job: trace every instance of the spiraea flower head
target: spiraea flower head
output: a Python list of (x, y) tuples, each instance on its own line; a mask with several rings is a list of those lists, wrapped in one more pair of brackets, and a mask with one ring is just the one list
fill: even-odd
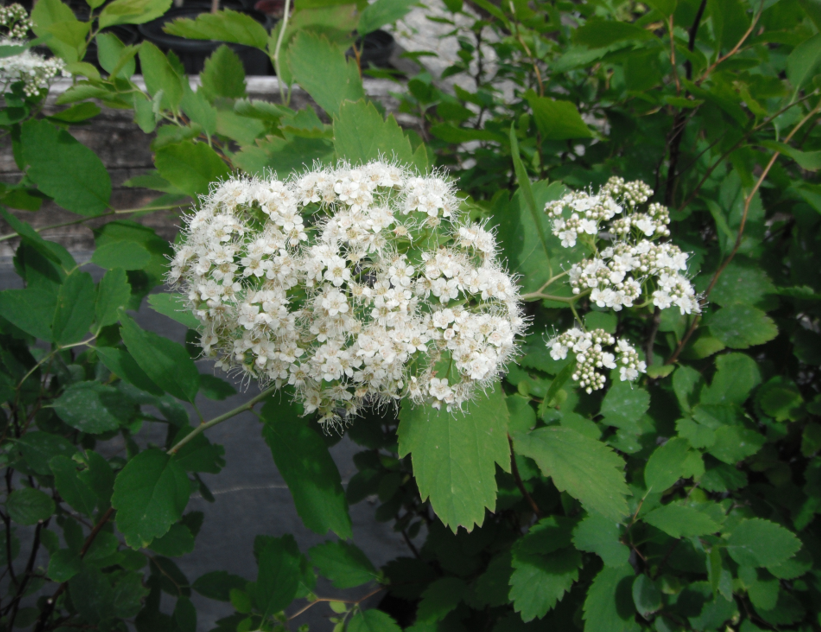
[(344, 163), (292, 175), (289, 179), (234, 177), (215, 186), (186, 221), (183, 238), (176, 248), (167, 279), (184, 290), (191, 309), (200, 320), (203, 355), (216, 358), (219, 366), (281, 388), (288, 385), (307, 413), (318, 411), (323, 421), (333, 422), (356, 414), (362, 407), (406, 399), (435, 406), (458, 407), (477, 391), (490, 385), (517, 351), (517, 338), (524, 328), (517, 284), (497, 260), (495, 235), (483, 226), (465, 220), (451, 182), (437, 173), (421, 176), (396, 165), (378, 161), (357, 167)]

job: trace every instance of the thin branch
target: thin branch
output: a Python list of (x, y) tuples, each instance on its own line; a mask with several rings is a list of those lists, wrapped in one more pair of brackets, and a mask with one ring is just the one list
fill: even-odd
[(704, 73), (696, 82), (697, 86), (707, 79), (712, 71), (720, 64), (736, 54), (747, 39), (752, 33), (763, 12), (764, 6), (764, 0), (761, 0), (759, 10), (754, 17), (749, 28), (732, 50), (725, 55), (719, 57)]
[(206, 430), (243, 412), (250, 410), (259, 402), (275, 391), (277, 387), (273, 386), (265, 390), (244, 404), (213, 419), (207, 422), (202, 423), (167, 451), (169, 454), (173, 454), (199, 434)]
[(525, 487), (520, 475), (516, 462), (512, 439), (508, 433), (508, 440), (510, 448), (511, 460), (511, 469), (518, 488), (532, 509), (537, 518), (541, 518), (542, 514), (538, 506)]

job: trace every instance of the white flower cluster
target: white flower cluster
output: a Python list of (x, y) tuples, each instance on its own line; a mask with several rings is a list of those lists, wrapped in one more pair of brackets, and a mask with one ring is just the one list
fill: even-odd
[[(574, 294), (590, 291), (590, 298), (597, 306), (611, 308), (616, 311), (633, 306), (645, 290), (651, 291), (651, 302), (662, 310), (675, 305), (682, 314), (700, 313), (700, 304), (691, 283), (683, 274), (687, 268), (687, 255), (676, 246), (667, 242), (655, 244), (653, 240), (669, 236), (669, 213), (665, 207), (656, 203), (651, 203), (645, 213), (638, 210), (652, 196), (652, 190), (642, 182), (627, 182), (614, 176), (596, 195), (581, 191), (569, 193), (559, 200), (547, 204), (545, 210), (553, 219), (553, 233), (560, 238), (564, 247), (574, 247), (580, 238), (597, 253), (593, 258), (585, 259), (569, 268), (569, 278)], [(599, 252), (598, 241), (602, 232), (611, 244)]]
[(457, 407), (494, 380), (516, 350), (517, 337), (524, 329), (516, 284), (498, 262), (494, 235), (481, 226), (463, 221), (451, 184), (437, 175), (418, 177), (395, 165), (373, 162), (360, 167), (318, 168), (287, 180), (232, 178), (216, 186), (187, 220), (183, 240), (177, 245), (168, 280), (185, 288), (192, 311), (201, 321), (201, 344), (205, 355), (218, 358), (219, 365), (278, 387), (290, 385), (307, 413), (318, 410), (324, 422), (355, 415), (363, 406), (378, 405), (409, 396), (414, 402)]
[(5, 31), (5, 36), (11, 39), (25, 39), (33, 24), (25, 8), (21, 5), (16, 3), (6, 6), (0, 7), (0, 25)]
[[(7, 92), (12, 83), (23, 82), (23, 91), (28, 96), (36, 96), (48, 88), (51, 81), (59, 74), (66, 77), (71, 75), (65, 70), (65, 64), (60, 58), (47, 58), (28, 49), (18, 54), (0, 59), (0, 81), (3, 85), (3, 92)], [(0, 41), (0, 46), (24, 46), (26, 41), (3, 38)]]
[[(555, 360), (565, 359), (569, 351), (573, 351), (577, 363), (572, 378), (589, 393), (602, 388), (605, 383), (604, 369), (619, 369), (621, 381), (632, 381), (638, 378), (639, 374), (646, 371), (646, 363), (640, 360), (637, 351), (628, 343), (622, 339), (616, 340), (613, 336), (600, 329), (585, 332), (577, 328), (572, 328), (553, 339), (549, 343), (551, 357)], [(608, 352), (606, 348), (614, 348)]]

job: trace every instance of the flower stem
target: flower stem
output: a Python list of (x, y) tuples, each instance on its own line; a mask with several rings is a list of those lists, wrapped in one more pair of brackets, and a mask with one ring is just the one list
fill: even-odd
[(243, 412), (250, 410), (259, 402), (275, 391), (276, 387), (273, 386), (266, 389), (256, 396), (244, 404), (233, 409), (211, 420), (202, 423), (167, 451), (169, 454), (173, 454), (199, 434), (206, 430)]

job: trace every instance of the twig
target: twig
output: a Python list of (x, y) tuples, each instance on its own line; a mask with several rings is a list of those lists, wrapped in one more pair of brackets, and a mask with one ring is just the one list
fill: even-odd
[(244, 404), (229, 411), (207, 422), (202, 423), (193, 430), (167, 451), (169, 454), (173, 454), (190, 441), (205, 430), (225, 421), (241, 413), (252, 409), (254, 405), (265, 398), (276, 390), (276, 386), (272, 386), (259, 394)]
[(374, 595), (386, 589), (385, 587), (379, 587), (379, 588), (369, 593), (363, 597), (357, 600), (348, 600), (332, 598), (322, 598), (320, 597), (311, 602), (294, 614), (287, 618), (289, 622), (319, 603), (328, 602), (333, 602), (358, 605)]
[[(721, 264), (714, 274), (704, 294), (702, 301), (707, 298), (723, 272), (737, 253), (740, 247), (749, 211), (752, 201), (772, 167), (780, 155), (780, 151), (775, 151), (753, 188), (745, 200), (742, 216), (734, 245), (730, 253)], [(701, 315), (697, 315), (684, 336), (677, 346), (674, 352), (664, 364), (671, 364), (676, 362), (685, 345), (696, 329)], [(784, 144), (788, 144), (793, 137), (805, 123), (814, 117), (821, 106), (821, 100), (817, 105), (802, 119), (784, 140)]]
[(759, 10), (754, 17), (749, 28), (732, 50), (725, 55), (719, 57), (704, 73), (696, 82), (697, 87), (698, 86), (707, 79), (711, 72), (721, 63), (736, 54), (753, 31), (764, 9), (764, 0), (761, 0)]
[(513, 441), (508, 433), (508, 438), (511, 456), (511, 469), (518, 488), (532, 509), (537, 518), (541, 518), (542, 514), (537, 504), (526, 489), (519, 473), (515, 458), (515, 453), (513, 447)]
[(279, 56), (282, 43), (286, 29), (287, 29), (290, 11), (290, 0), (285, 0), (283, 17), (280, 26), (280, 31), (278, 35), (273, 58), (274, 65), (276, 70), (278, 87), (279, 88), (281, 103), (286, 104), (282, 75), (280, 71)]

